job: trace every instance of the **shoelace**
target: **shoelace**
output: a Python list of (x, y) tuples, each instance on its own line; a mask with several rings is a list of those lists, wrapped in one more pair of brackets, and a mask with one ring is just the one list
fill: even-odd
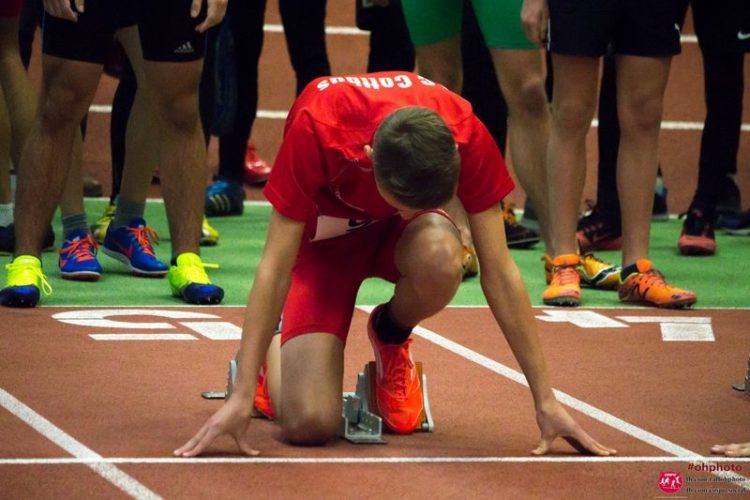
[(76, 261), (81, 262), (87, 261), (95, 259), (95, 250), (98, 246), (91, 236), (87, 236), (86, 238), (81, 238), (71, 241), (69, 241), (67, 246), (61, 248), (60, 253), (69, 253)]
[(553, 279), (557, 285), (563, 285), (574, 284), (579, 280), (579, 276), (575, 266), (564, 265), (566, 266), (558, 266), (554, 267), (554, 275)]
[(210, 282), (205, 269), (217, 269), (220, 267), (218, 264), (206, 263), (199, 261), (191, 262), (190, 266), (185, 266), (184, 271), (184, 275), (188, 282), (192, 283), (205, 284)]
[(37, 277), (38, 277), (41, 283), (41, 288), (42, 292), (46, 295), (50, 295), (53, 291), (51, 286), (47, 280), (41, 269), (35, 266), (30, 265), (26, 264), (16, 264), (12, 263), (6, 264), (5, 268), (9, 274), (16, 272), (29, 271), (33, 273)]
[[(385, 369), (384, 378), (389, 384), (392, 394), (400, 398), (405, 398), (407, 390), (407, 382), (409, 378), (409, 374), (412, 367), (408, 352), (408, 348), (412, 339), (408, 339), (405, 344), (394, 346), (386, 346), (397, 352), (389, 358), (394, 361)], [(406, 362), (399, 362), (404, 359)]]
[(136, 228), (127, 228), (130, 233), (134, 236), (136, 242), (143, 250), (147, 254), (155, 257), (155, 254), (151, 242), (158, 244), (159, 240), (158, 235), (154, 229), (148, 226), (141, 226)]
[(637, 273), (637, 275), (634, 279), (634, 284), (636, 284), (639, 288), (643, 289), (643, 294), (649, 289), (656, 285), (661, 285), (668, 286), (665, 281), (664, 277), (662, 273), (654, 269), (651, 269), (647, 271), (642, 273)]

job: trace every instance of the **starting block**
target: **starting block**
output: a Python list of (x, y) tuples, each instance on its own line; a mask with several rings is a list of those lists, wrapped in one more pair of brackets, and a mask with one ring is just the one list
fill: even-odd
[[(372, 444), (384, 444), (382, 419), (377, 413), (377, 404), (374, 388), (375, 384), (376, 368), (375, 362), (371, 361), (366, 364), (363, 371), (358, 374), (355, 392), (343, 392), (342, 397), (342, 418), (338, 435), (343, 438), (353, 443)], [(427, 378), (423, 371), (421, 362), (417, 362), (416, 366), (421, 383), (423, 400), (423, 408), (416, 431), (429, 432), (434, 432), (434, 423), (430, 409), (427, 386)], [(227, 400), (231, 397), (233, 385), (237, 374), (237, 359), (231, 359), (228, 364), (227, 382), (225, 391), (205, 391), (200, 394), (205, 400)]]
[(749, 357), (747, 371), (744, 379), (744, 383), (733, 384), (732, 386), (735, 390), (746, 393), (746, 395), (750, 397), (750, 359)]
[(205, 391), (200, 394), (204, 399), (213, 400), (227, 400), (231, 397), (233, 385), (236, 378), (237, 370), (237, 362), (235, 358), (229, 361), (228, 367), (227, 382), (225, 391)]
[[(355, 393), (347, 392), (343, 393), (343, 406), (341, 427), (339, 431), (339, 436), (353, 443), (384, 443), (382, 436), (382, 419), (377, 413), (377, 404), (374, 388), (375, 384), (376, 368), (376, 362), (372, 361), (366, 364), (363, 371), (358, 374)], [(434, 432), (434, 422), (431, 414), (427, 386), (427, 378), (423, 371), (421, 361), (416, 364), (421, 383), (423, 400), (423, 408), (416, 431), (429, 432)]]

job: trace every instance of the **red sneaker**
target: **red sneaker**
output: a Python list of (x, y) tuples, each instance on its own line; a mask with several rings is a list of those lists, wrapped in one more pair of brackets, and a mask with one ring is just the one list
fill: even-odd
[(256, 392), (254, 402), (255, 409), (265, 417), (269, 419), (275, 418), (276, 414), (271, 401), (268, 386), (267, 362), (262, 363), (256, 384)]
[(259, 186), (264, 184), (267, 180), (272, 168), (258, 153), (251, 139), (247, 144), (244, 169), (244, 180), (246, 184)]
[(384, 305), (380, 305), (371, 314), (368, 323), (368, 336), (373, 348), (376, 358), (375, 395), (379, 414), (388, 428), (395, 433), (405, 434), (413, 432), (420, 423), (423, 410), (423, 404), (421, 383), (416, 365), (411, 356), (410, 350), (411, 338), (402, 344), (394, 345), (382, 343), (377, 337), (373, 324), (373, 318), (377, 312)]

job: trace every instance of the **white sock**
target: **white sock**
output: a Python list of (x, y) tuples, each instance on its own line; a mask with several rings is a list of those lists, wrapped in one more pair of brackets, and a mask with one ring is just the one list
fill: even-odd
[(13, 213), (14, 203), (8, 203), (6, 204), (0, 204), (0, 226), (7, 226), (13, 222)]

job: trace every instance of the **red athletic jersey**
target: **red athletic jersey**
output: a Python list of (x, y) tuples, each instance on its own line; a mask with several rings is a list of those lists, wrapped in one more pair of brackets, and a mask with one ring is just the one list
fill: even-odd
[(377, 125), (394, 110), (408, 106), (422, 106), (436, 111), (452, 131), (459, 148), (461, 166), (457, 194), (469, 214), (483, 211), (498, 203), (513, 189), (514, 185), (498, 148), (488, 131), (474, 114), (469, 103), (444, 87), (413, 73), (401, 72), (382, 72), (341, 77), (322, 77), (311, 82), (300, 95), (291, 109), (285, 125), (284, 137), (264, 192), (265, 196), (279, 213), (295, 220), (307, 222), (306, 235), (312, 239), (322, 239), (337, 236), (374, 221), (394, 215), (397, 211), (382, 199), (377, 190), (371, 161), (364, 152), (365, 145), (371, 145)]

